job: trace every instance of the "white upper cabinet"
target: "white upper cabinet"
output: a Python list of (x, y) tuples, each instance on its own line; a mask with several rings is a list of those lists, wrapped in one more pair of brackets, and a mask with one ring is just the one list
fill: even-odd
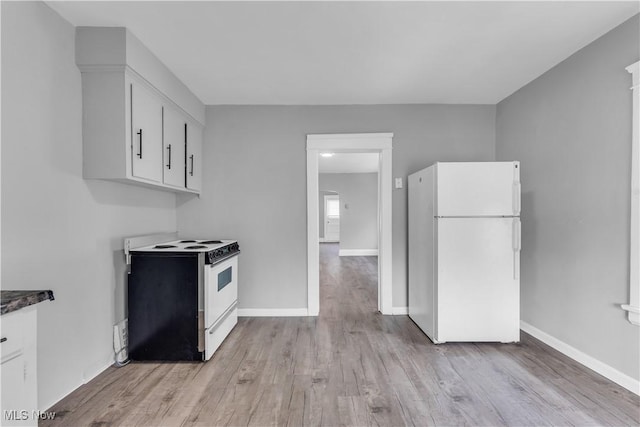
[(193, 123), (188, 124), (187, 133), (187, 143), (186, 186), (189, 189), (195, 191), (200, 192), (202, 184), (202, 156), (203, 134), (203, 129), (198, 125), (192, 122)]
[(161, 98), (139, 84), (130, 83), (131, 100), (132, 146), (132, 176), (155, 182), (162, 182), (163, 172), (162, 168), (163, 126), (163, 107)]
[(150, 51), (125, 28), (111, 27), (77, 27), (76, 32), (76, 62), (82, 74), (83, 118), (83, 177), (90, 179), (104, 179), (182, 192), (199, 193), (201, 189), (202, 165), (202, 133), (205, 121), (205, 106)]
[(186, 164), (185, 151), (187, 142), (186, 138), (187, 132), (187, 125), (185, 117), (172, 107), (166, 107), (164, 110), (164, 147), (163, 154), (164, 158), (163, 167), (163, 180), (164, 184), (179, 188), (185, 188), (185, 178)]

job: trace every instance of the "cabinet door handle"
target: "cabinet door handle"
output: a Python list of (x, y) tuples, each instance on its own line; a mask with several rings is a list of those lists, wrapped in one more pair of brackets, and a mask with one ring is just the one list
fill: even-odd
[(8, 339), (6, 337), (2, 337), (0, 340), (0, 343), (6, 342)]
[(141, 160), (142, 158), (142, 154), (143, 136), (143, 131), (141, 128), (138, 133), (137, 131), (137, 135), (139, 135), (139, 152), (137, 155)]
[(194, 155), (191, 155), (190, 158), (191, 163), (190, 174), (192, 177), (194, 174)]
[(171, 169), (171, 144), (168, 144), (167, 148), (168, 152), (168, 164), (166, 165), (168, 169)]

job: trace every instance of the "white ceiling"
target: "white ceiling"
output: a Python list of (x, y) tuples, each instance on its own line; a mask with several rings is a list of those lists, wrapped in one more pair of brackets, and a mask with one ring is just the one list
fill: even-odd
[(49, 5), (75, 26), (126, 26), (206, 104), (285, 104), (296, 105), (430, 103), (495, 104), (567, 57), (638, 12), (639, 1), (621, 2), (602, 1), (474, 2), (452, 1), (384, 2), (259, 2), (89, 1), (49, 1)]
[(365, 173), (378, 172), (379, 156), (377, 153), (335, 153), (333, 157), (327, 158), (320, 156), (318, 158), (318, 163), (319, 173)]

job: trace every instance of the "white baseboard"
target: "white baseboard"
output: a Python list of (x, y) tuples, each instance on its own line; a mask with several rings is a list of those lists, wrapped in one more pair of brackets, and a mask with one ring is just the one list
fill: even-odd
[(277, 308), (273, 309), (269, 308), (265, 309), (261, 308), (245, 308), (243, 309), (238, 309), (238, 316), (241, 317), (304, 317), (308, 316), (308, 312), (307, 308)]
[(88, 375), (84, 374), (83, 382), (79, 384), (71, 389), (67, 391), (62, 393), (59, 398), (56, 399), (52, 402), (48, 402), (45, 404), (38, 404), (40, 412), (45, 412), (63, 399), (83, 385), (89, 382), (95, 378), (115, 363), (111, 360), (103, 364), (96, 365), (100, 367), (92, 369), (92, 372)]
[(376, 249), (340, 249), (339, 252), (339, 256), (378, 256), (378, 250)]
[(392, 310), (392, 315), (408, 315), (408, 307), (393, 307)]
[(339, 243), (339, 240), (329, 239), (325, 239), (324, 237), (320, 237), (319, 240), (320, 243)]
[(553, 348), (601, 375), (629, 390), (637, 395), (640, 395), (640, 381), (637, 380), (598, 360), (562, 341), (550, 335), (523, 321), (520, 321), (520, 328), (525, 332), (529, 334)]

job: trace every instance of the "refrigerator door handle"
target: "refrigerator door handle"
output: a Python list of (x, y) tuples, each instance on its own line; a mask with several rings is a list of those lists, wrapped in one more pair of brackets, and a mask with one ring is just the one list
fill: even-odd
[(520, 215), (521, 207), (521, 185), (519, 181), (515, 181), (513, 184), (512, 188), (513, 194), (512, 201), (513, 199), (513, 211), (514, 215)]
[(520, 262), (521, 240), (521, 222), (519, 218), (513, 218), (513, 228), (512, 237), (513, 241), (514, 269), (514, 279), (518, 280), (520, 276)]

